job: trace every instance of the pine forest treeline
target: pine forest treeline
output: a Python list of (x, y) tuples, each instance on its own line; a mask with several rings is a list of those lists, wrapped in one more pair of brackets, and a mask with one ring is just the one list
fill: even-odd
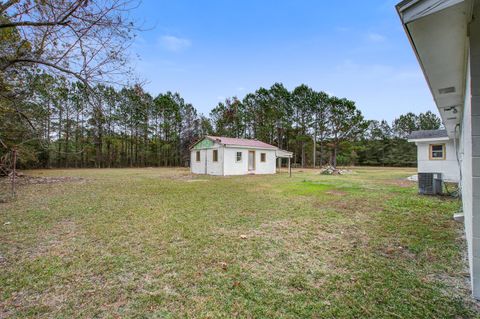
[(154, 97), (143, 90), (139, 85), (117, 89), (111, 86), (97, 85), (92, 90), (87, 90), (82, 82), (71, 82), (63, 78), (44, 74), (32, 76), (29, 83), (31, 89), (28, 97), (22, 99), (22, 114), (10, 113), (0, 114), (0, 156), (4, 155), (14, 146), (19, 153), (19, 165), (24, 168), (71, 167), (119, 167), (188, 166), (190, 145), (204, 135), (217, 135), (257, 139), (294, 152), (294, 164), (302, 168), (328, 164), (345, 165), (414, 166), (416, 161), (415, 145), (407, 142), (405, 137), (414, 129), (438, 129), (441, 125), (440, 119), (430, 111), (417, 115), (410, 113), (401, 116), (390, 123), (384, 121), (366, 120), (353, 101), (328, 95), (324, 92), (318, 92), (305, 85), (301, 85), (290, 91), (281, 84), (277, 83), (267, 89), (261, 88), (241, 99), (235, 97), (227, 99), (213, 108), (208, 117), (198, 113), (194, 106), (186, 102), (179, 93), (167, 92)]

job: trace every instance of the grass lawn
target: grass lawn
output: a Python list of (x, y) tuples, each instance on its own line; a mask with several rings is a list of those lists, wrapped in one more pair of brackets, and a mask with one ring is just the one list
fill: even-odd
[(50, 183), (21, 185), (17, 201), (0, 204), (0, 318), (73, 318), (185, 318), (443, 318), (470, 318), (478, 316), (474, 305), (468, 298), (461, 224), (454, 222), (451, 216), (461, 207), (457, 200), (416, 195), (416, 185), (403, 179), (415, 172), (411, 169), (355, 168), (353, 175), (323, 176), (312, 170), (297, 170), (290, 179), (288, 175), (227, 177), (191, 176), (186, 169), (152, 169), (35, 170), (26, 174), (47, 177), (78, 177)]

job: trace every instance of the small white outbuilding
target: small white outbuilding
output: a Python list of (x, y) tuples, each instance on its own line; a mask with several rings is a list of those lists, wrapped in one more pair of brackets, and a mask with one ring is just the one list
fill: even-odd
[(282, 150), (272, 145), (256, 140), (235, 138), (212, 136), (206, 136), (197, 142), (190, 148), (191, 152), (190, 163), (191, 172), (195, 174), (221, 175), (225, 176), (230, 175), (263, 174), (275, 174), (277, 166), (277, 158), (291, 158), (293, 153)]
[(408, 137), (408, 142), (414, 142), (417, 146), (417, 166), (418, 173), (441, 173), (443, 180), (451, 182), (459, 182), (460, 178), (459, 165), (456, 152), (454, 139), (449, 137), (446, 130), (422, 130), (412, 132)]

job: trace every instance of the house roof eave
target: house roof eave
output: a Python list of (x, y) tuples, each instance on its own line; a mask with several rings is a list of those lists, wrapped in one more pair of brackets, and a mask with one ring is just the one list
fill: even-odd
[(464, 100), (466, 71), (467, 47), (467, 34), (466, 30), (468, 22), (471, 18), (471, 7), (473, 2), (469, 0), (405, 0), (396, 5), (396, 9), (410, 43), (418, 61), (449, 136), (454, 137), (456, 127), (461, 121)]

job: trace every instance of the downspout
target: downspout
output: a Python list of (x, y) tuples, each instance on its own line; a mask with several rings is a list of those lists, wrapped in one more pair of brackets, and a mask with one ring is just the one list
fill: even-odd
[[(454, 146), (457, 163), (459, 171), (459, 172), (458, 195), (460, 200), (462, 200), (462, 181), (463, 177), (462, 172), (462, 167), (459, 155), (459, 146), (457, 142), (457, 128), (461, 129), (461, 125), (457, 124), (455, 127), (454, 132)], [(463, 207), (462, 205), (459, 211), (459, 212), (454, 214), (454, 220), (458, 221), (459, 222), (464, 222), (464, 216)], [(459, 132), (459, 138), (461, 135), (459, 130)]]
[[(455, 126), (454, 133), (454, 145), (456, 156), (457, 163), (459, 168), (459, 185), (458, 183), (459, 194), (460, 200), (461, 198), (461, 188), (463, 176), (462, 175), (462, 168), (460, 159), (459, 154), (459, 146), (457, 142), (457, 128), (461, 129), (460, 123)], [(461, 135), (459, 130), (459, 132), (459, 138)]]

